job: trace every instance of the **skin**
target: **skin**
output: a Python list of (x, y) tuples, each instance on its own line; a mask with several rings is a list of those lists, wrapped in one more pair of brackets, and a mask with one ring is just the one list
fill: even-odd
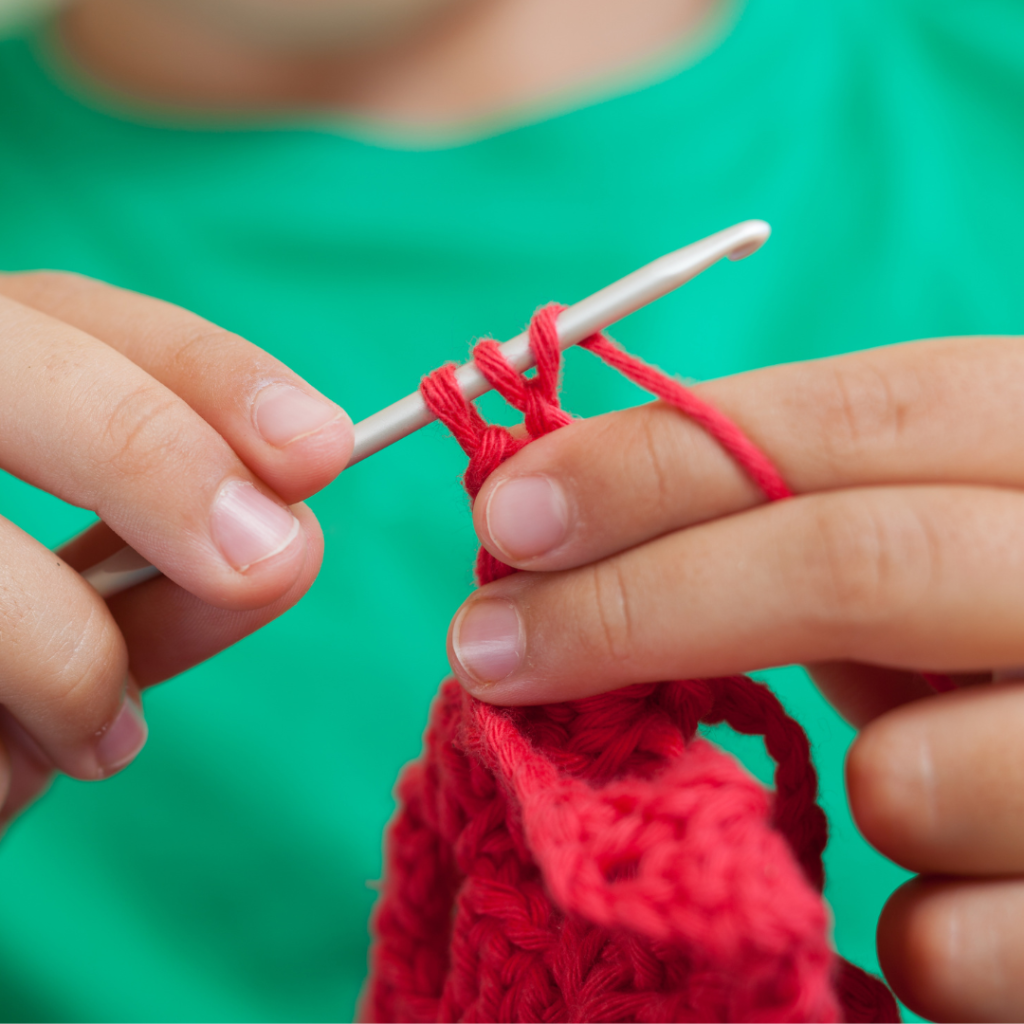
[(514, 116), (516, 110), (592, 88), (612, 77), (636, 75), (653, 61), (666, 58), (704, 24), (719, 0), (471, 0), (85, 0), (71, 7), (63, 22), (65, 40), (75, 58), (110, 87), (155, 104), (225, 112), (312, 110), (343, 113), (401, 131), (458, 129), (474, 121)]
[[(316, 577), (322, 555), (322, 533), (303, 501), (341, 471), (351, 450), (351, 424), (344, 412), (271, 357), (242, 339), (174, 306), (72, 275), (38, 273), (0, 276), (0, 351), (6, 369), (0, 387), (0, 466), (30, 483), (100, 515), (103, 521), (54, 555), (4, 519), (0, 523), (5, 558), (0, 569), (0, 700), (2, 704), (0, 794), (9, 791), (0, 811), (0, 825), (8, 823), (46, 784), (54, 768), (81, 779), (103, 778), (127, 763), (104, 763), (101, 744), (127, 699), (139, 704), (139, 690), (178, 673), (254, 631), (295, 603)], [(221, 496), (242, 486), (258, 493), (286, 523), (293, 512), (298, 528), (275, 553), (246, 566), (224, 544)], [(167, 575), (104, 602), (76, 572), (119, 550), (127, 541)], [(275, 444), (260, 434), (266, 399), (282, 392), (306, 395), (322, 412), (320, 428), (287, 443), (273, 431)]]
[[(127, 765), (146, 739), (139, 692), (219, 652), (291, 607), (313, 583), (322, 557), (322, 533), (303, 501), (342, 471), (352, 448), (351, 424), (345, 412), (276, 360), (238, 336), (169, 304), (64, 273), (0, 274), (0, 467), (100, 517), (98, 525), (54, 554), (1, 518), (0, 644), (0, 831), (43, 790), (56, 770), (84, 780), (105, 778)], [(105, 86), (140, 100), (207, 111), (324, 109), (424, 124), (500, 112), (647, 58), (700, 24), (712, 0), (645, 0), (649, 18), (624, 17), (632, 0), (590, 0), (579, 46), (559, 55), (560, 38), (580, 28), (581, 0), (193, 0), (85, 0), (67, 6), (58, 27), (70, 57)], [(121, 549), (126, 541), (165, 575), (105, 602), (76, 574)], [(280, 395), (307, 396), (307, 406), (289, 427), (272, 408)], [(550, 29), (551, 47), (537, 54), (530, 73), (519, 68), (539, 27)], [(251, 517), (254, 500), (265, 520), (254, 534)], [(239, 502), (250, 510), (248, 526), (238, 518)], [(265, 542), (269, 511), (277, 539)]]
[[(1016, 427), (1024, 391), (1024, 338), (956, 338), (906, 344), (827, 360), (770, 368), (702, 385), (697, 391), (734, 419), (777, 465), (798, 496), (769, 505), (714, 441), (675, 410), (659, 403), (572, 424), (529, 445), (490, 476), (474, 505), (474, 521), (481, 541), (494, 555), (525, 571), (490, 584), (472, 595), (454, 619), (448, 647), (455, 674), (476, 697), (499, 704), (530, 704), (576, 698), (635, 682), (722, 675), (793, 662), (806, 664), (837, 708), (861, 730), (848, 756), (850, 806), (862, 832), (882, 853), (921, 876), (893, 896), (878, 926), (881, 963), (897, 994), (916, 1011), (935, 1020), (1019, 1020), (1024, 1013), (1024, 777), (1024, 682), (991, 683), (992, 666), (1024, 665), (1024, 638), (1017, 610), (1024, 605), (1024, 459)], [(513, 621), (511, 656), (483, 646), (471, 616), (480, 608), (491, 628)], [(962, 689), (934, 697), (918, 670), (954, 674)]]
[[(1024, 348), (1019, 339), (947, 339), (746, 374), (700, 388), (770, 454), (799, 497), (770, 508), (717, 446), (675, 412), (657, 404), (573, 425), (523, 450), (488, 481), (473, 513), (481, 539), (496, 555), (526, 571), (475, 594), (453, 620), (450, 656), (459, 679), (482, 699), (504, 704), (559, 700), (646, 679), (743, 671), (789, 661), (807, 663), (826, 695), (861, 732), (847, 763), (852, 811), (870, 842), (921, 876), (893, 896), (878, 926), (881, 963), (901, 999), (934, 1020), (1024, 1017), (1024, 877), (1022, 683), (988, 684), (991, 667), (1024, 665), (1024, 643), (1014, 615), (1022, 597), (1024, 470), (1017, 417), (1024, 393)], [(325, 399), (321, 426), (291, 439), (259, 425), (267, 397), (288, 389), (318, 398), (305, 381), (244, 340), (175, 307), (67, 274), (0, 275), (0, 465), (104, 520), (55, 555), (0, 519), (0, 829), (43, 790), (55, 771), (97, 779), (123, 767), (100, 764), (95, 752), (142, 690), (231, 645), (296, 603), (314, 579), (323, 553), (319, 527), (302, 502), (342, 470), (352, 445), (349, 419)], [(72, 60), (109, 88), (148, 103), (208, 112), (336, 111), (404, 130), (443, 128), (501, 116), (643, 68), (703, 25), (715, 0), (642, 0), (577, 0), (79, 0), (61, 19), (62, 38)], [(215, 506), (219, 495), (247, 485), (299, 520), (293, 537), (270, 557), (240, 566), (225, 556)], [(467, 669), (456, 649), (473, 607), (488, 603), (515, 622), (523, 667), (484, 680)], [(166, 574), (104, 603), (74, 572), (99, 562), (126, 541)], [(521, 493), (515, 519), (553, 485), (563, 494), (546, 531), (534, 529), (529, 551), (502, 538), (501, 488), (521, 478), (547, 481)], [(933, 698), (919, 670), (956, 673), (963, 690)]]

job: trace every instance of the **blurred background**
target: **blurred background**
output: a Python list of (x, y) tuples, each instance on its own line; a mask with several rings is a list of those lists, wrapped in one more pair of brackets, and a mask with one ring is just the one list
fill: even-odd
[[(928, 336), (1019, 331), (1024, 320), (1024, 134), (1024, 3), (995, 0), (755, 0), (717, 5), (708, 29), (619, 70), (607, 69), (452, 131), (417, 131), (340, 107), (218, 115), (204, 108), (163, 109), (91, 73), (59, 44), (44, 17), (60, 0), (0, 0), (0, 271), (64, 268), (177, 303), (263, 346), (359, 418), (410, 392), (423, 372), (464, 356), (475, 337), (512, 337), (544, 301), (573, 302), (659, 255), (750, 216), (771, 221), (775, 235), (752, 259), (720, 266), (620, 325), (614, 335), (631, 350), (681, 377), (700, 379)], [(475, 541), (460, 477), (466, 461), (451, 437), (435, 425), (356, 467), (310, 501), (327, 537), (325, 569), (301, 605), (250, 638), (145, 696), (151, 739), (131, 768), (99, 786), (62, 779), (0, 842), (0, 1020), (337, 1020), (351, 1017), (365, 973), (370, 913), (397, 771), (418, 754), (431, 700), (445, 674), (448, 619), (471, 588)], [(908, 875), (860, 837), (846, 803), (842, 763), (853, 734), (797, 666), (762, 673), (810, 735), (831, 827), (827, 890), (839, 952), (867, 970), (878, 971), (874, 932), (881, 906)], [(0, 473), (0, 512), (47, 545), (57, 545), (94, 518)], [(590, 416), (648, 399), (582, 351), (567, 356), (565, 407)], [(542, 21), (512, 65), (528, 70), (558, 61), (572, 40), (591, 40), (593, 4), (573, 4), (579, 32)], [(767, 783), (772, 771), (761, 742), (718, 727), (707, 732)], [(482, 406), (490, 419), (511, 419), (493, 395)], [(647, 5), (634, 0), (620, 17), (625, 31)], [(522, 0), (543, 15), (555, 0)], [(471, 86), (488, 70), (472, 64)]]

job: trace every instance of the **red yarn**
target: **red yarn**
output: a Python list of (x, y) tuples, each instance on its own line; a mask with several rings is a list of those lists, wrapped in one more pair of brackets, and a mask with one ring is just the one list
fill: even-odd
[[(816, 802), (817, 780), (805, 734), (765, 685), (737, 676), (639, 685), (581, 700), (539, 707), (499, 709), (471, 698), (453, 679), (444, 684), (432, 711), (423, 758), (405, 768), (397, 787), (400, 808), (388, 831), (385, 878), (373, 922), (376, 935), (363, 1013), (370, 1021), (898, 1021), (895, 1001), (882, 983), (831, 952), (827, 910), (821, 896), (827, 824)], [(523, 414), (530, 441), (571, 421), (558, 402), (559, 353), (555, 323), (560, 306), (538, 311), (529, 329), (538, 372), (526, 379), (507, 364), (493, 340), (478, 343), (473, 358), (493, 386)], [(714, 436), (771, 499), (791, 494), (773, 465), (732, 422), (681, 385), (596, 334), (582, 345), (692, 419)], [(461, 395), (449, 365), (423, 379), (422, 396), (471, 457), (464, 484), (473, 498), (493, 469), (528, 442), (487, 423)], [(696, 735), (697, 724), (724, 722), (741, 733), (761, 735), (776, 766), (774, 794), (760, 785), (736, 761)], [(476, 566), (481, 585), (514, 571), (482, 549)]]

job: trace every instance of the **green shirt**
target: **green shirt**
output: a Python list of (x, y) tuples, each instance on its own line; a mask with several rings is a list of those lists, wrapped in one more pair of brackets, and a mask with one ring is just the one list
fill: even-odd
[[(658, 255), (749, 216), (769, 219), (776, 233), (763, 251), (740, 265), (724, 264), (621, 325), (615, 334), (631, 351), (694, 379), (936, 334), (1024, 332), (1024, 4), (1012, 0), (750, 0), (724, 38), (653, 82), (459, 142), (406, 145), (327, 118), (295, 124), (185, 124), (112, 104), (59, 71), (31, 37), (0, 42), (0, 269), (68, 268), (179, 303), (264, 346), (360, 418), (412, 390), (421, 374), (464, 353), (476, 336), (511, 337), (545, 300), (574, 301)], [(0, 1016), (9, 1020), (328, 1020), (350, 1016), (365, 969), (366, 925), (396, 773), (417, 752), (431, 697), (446, 671), (446, 623), (470, 587), (474, 546), (456, 444), (436, 425), (351, 470), (310, 502), (327, 533), (323, 574), (297, 609), (210, 662), (146, 694), (151, 741), (134, 766), (108, 783), (61, 781), (0, 843)], [(839, 950), (874, 970), (873, 927), (886, 896), (905, 876), (858, 838), (842, 797), (842, 756), (852, 734), (795, 668), (773, 674), (778, 692), (811, 734), (834, 832), (827, 859)], [(0, 481), (0, 510), (50, 545), (81, 528), (90, 518), (7, 478)], [(585, 415), (644, 400), (642, 395), (581, 351), (568, 357), (566, 407)], [(728, 741), (763, 773), (756, 744)]]

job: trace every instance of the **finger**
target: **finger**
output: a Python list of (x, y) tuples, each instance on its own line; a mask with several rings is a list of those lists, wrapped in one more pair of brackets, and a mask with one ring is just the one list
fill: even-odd
[(9, 783), (6, 796), (0, 795), (0, 838), (13, 820), (32, 804), (50, 787), (54, 774), (53, 766), (37, 745), (7, 712), (0, 708), (0, 752), (5, 756), (9, 771)]
[(847, 778), (852, 813), (865, 837), (886, 856), (917, 872), (958, 874), (1003, 874), (1024, 872), (1024, 754), (1020, 739), (1024, 725), (1024, 684), (1008, 683), (972, 688), (904, 706), (878, 718), (859, 735), (848, 755)]
[[(288, 610), (304, 595), (315, 580), (321, 566), (323, 554), (323, 536), (316, 518), (305, 504), (291, 506), (308, 538), (307, 559), (294, 584), (274, 602), (253, 610), (237, 611), (212, 607), (162, 576), (107, 599), (107, 605), (126, 642), (131, 676), (143, 688), (167, 679), (208, 658), (262, 627)], [(83, 571), (120, 549), (124, 542), (104, 523), (98, 522), (56, 551), (76, 571)]]
[(256, 609), (238, 611), (212, 607), (165, 578), (158, 578), (110, 599), (108, 605), (127, 646), (130, 674), (142, 688), (169, 678), (209, 658), (271, 622), (297, 603), (316, 579), (323, 556), (323, 537), (315, 518), (306, 505), (292, 506), (309, 539), (306, 560), (296, 580), (288, 590), (272, 603)]
[(0, 276), (0, 293), (76, 327), (110, 345), (180, 397), (223, 436), (250, 470), (290, 504), (305, 498), (329, 483), (345, 467), (352, 449), (352, 425), (346, 413), (284, 365), (253, 344), (177, 306), (73, 274), (45, 272)]
[(235, 608), (258, 607), (277, 599), (296, 580), (304, 563), (307, 538), (286, 505), (250, 473), (224, 439), (177, 396), (115, 350), (76, 329), (0, 297), (0, 352), (5, 372), (0, 378), (0, 466), (71, 503), (95, 510), (117, 534), (170, 577), (210, 604)]
[(934, 695), (934, 690), (919, 674), (849, 661), (833, 661), (808, 665), (807, 669), (818, 688), (834, 708), (854, 727), (861, 728), (874, 719), (899, 706)]
[(880, 964), (896, 995), (914, 1012), (933, 1021), (1018, 1021), (1024, 1018), (1024, 883), (1021, 879), (959, 880), (917, 878), (902, 886), (888, 902), (879, 920), (878, 947)]
[[(835, 661), (811, 664), (806, 667), (819, 689), (836, 710), (853, 726), (860, 728), (889, 711), (904, 704), (936, 695), (933, 686), (918, 672), (902, 671), (850, 661)], [(946, 673), (954, 688), (958, 689), (992, 683), (992, 671), (976, 673)]]
[(100, 596), (55, 555), (7, 521), (0, 518), (0, 548), (5, 554), (0, 566), (0, 702), (57, 768), (80, 779), (104, 778), (131, 762), (146, 740), (146, 727), (139, 707), (130, 700), (127, 653), (118, 627)]
[(1024, 557), (1018, 540), (1024, 516), (1024, 495), (1004, 489), (923, 487), (867, 488), (799, 497), (677, 532), (589, 566), (558, 573), (519, 573), (479, 589), (452, 622), (449, 650), (455, 674), (479, 697), (496, 703), (529, 704), (576, 698), (636, 682), (722, 675), (782, 664), (845, 660), (938, 672), (979, 670), (983, 665), (1024, 663), (1024, 639), (1018, 610), (1024, 606)]
[[(1024, 339), (999, 337), (944, 339), (888, 347), (825, 360), (774, 367), (700, 385), (696, 392), (732, 418), (774, 461), (791, 487), (799, 493), (890, 483), (966, 483), (1024, 486), (1024, 449), (1018, 443), (1018, 411), (1024, 398)], [(569, 425), (530, 444), (494, 472), (475, 501), (474, 522), (482, 543), (497, 557), (518, 567), (549, 571), (585, 564), (666, 533), (759, 504), (764, 498), (713, 438), (670, 406), (654, 404)]]

